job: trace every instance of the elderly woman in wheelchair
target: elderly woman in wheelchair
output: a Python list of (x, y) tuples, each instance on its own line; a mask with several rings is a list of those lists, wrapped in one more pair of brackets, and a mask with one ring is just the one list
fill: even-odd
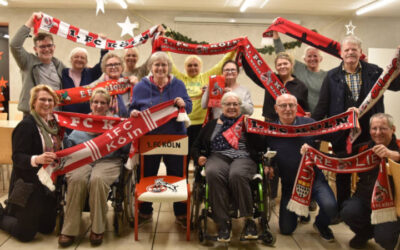
[[(80, 229), (81, 214), (85, 206), (86, 199), (89, 194), (88, 202), (90, 209), (90, 215), (92, 226), (90, 236), (90, 241), (92, 245), (98, 245), (102, 243), (103, 235), (106, 226), (107, 200), (111, 184), (119, 177), (124, 152), (126, 148), (122, 148), (92, 163), (85, 165), (66, 174), (66, 179), (68, 188), (66, 198), (66, 208), (63, 227), (59, 239), (59, 245), (65, 247), (73, 244), (75, 236), (79, 234)], [(103, 88), (97, 88), (93, 93), (90, 102), (91, 114), (101, 116), (113, 116), (109, 111), (111, 98), (107, 90)], [(65, 140), (66, 147), (70, 147), (95, 138), (98, 134), (74, 130)]]
[[(222, 97), (221, 104), (223, 112), (219, 119), (212, 120), (203, 127), (193, 146), (192, 151), (194, 157), (200, 166), (205, 165), (206, 180), (208, 184), (210, 201), (212, 205), (212, 212), (213, 218), (218, 226), (218, 232), (217, 241), (224, 242), (229, 242), (231, 237), (231, 228), (230, 203), (239, 210), (239, 216), (245, 218), (245, 224), (242, 233), (241, 239), (258, 239), (257, 225), (253, 219), (253, 197), (250, 183), (257, 172), (257, 167), (256, 162), (252, 159), (258, 158), (257, 150), (254, 146), (263, 144), (250, 142), (255, 136), (243, 132), (238, 134), (234, 127), (242, 117), (240, 109), (241, 104), (241, 100), (239, 96), (232, 92), (228, 92)], [(226, 140), (235, 136), (238, 141), (237, 146), (233, 146)], [(226, 138), (224, 134), (228, 133), (232, 128), (235, 132)]]

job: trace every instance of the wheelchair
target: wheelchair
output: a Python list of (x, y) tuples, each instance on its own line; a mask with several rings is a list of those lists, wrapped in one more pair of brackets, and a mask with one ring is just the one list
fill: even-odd
[[(127, 169), (125, 166), (126, 158), (124, 158), (120, 168), (120, 174), (118, 177), (110, 187), (110, 189), (107, 200), (110, 201), (114, 211), (113, 223), (115, 234), (119, 236), (121, 235), (124, 222), (127, 222), (130, 227), (134, 228), (134, 197), (136, 178), (135, 171)], [(56, 234), (59, 235), (62, 229), (64, 220), (64, 207), (66, 204), (67, 183), (65, 175), (57, 177), (55, 188), (56, 186), (55, 192), (57, 200)], [(90, 211), (87, 197), (83, 212), (87, 212)]]
[[(271, 190), (269, 178), (264, 175), (264, 166), (270, 166), (270, 160), (277, 153), (274, 151), (269, 151), (266, 153), (259, 153), (259, 157), (257, 167), (257, 172), (250, 183), (253, 197), (253, 218), (258, 218), (259, 224), (261, 228), (258, 238), (262, 243), (268, 246), (273, 246), (276, 241), (276, 236), (271, 233), (269, 225), (269, 221), (271, 217), (272, 206), (271, 197)], [(208, 241), (217, 241), (217, 236), (209, 235), (208, 230), (208, 217), (212, 217), (213, 213), (212, 209), (212, 205), (209, 200), (209, 188), (205, 176), (205, 166), (197, 166), (194, 173), (194, 179), (192, 188), (191, 205), (191, 217), (190, 217), (192, 229), (197, 230), (198, 236), (200, 243), (205, 243)], [(232, 208), (230, 212), (232, 218), (238, 218), (238, 212), (236, 208)], [(239, 239), (242, 241), (247, 240), (242, 237)]]

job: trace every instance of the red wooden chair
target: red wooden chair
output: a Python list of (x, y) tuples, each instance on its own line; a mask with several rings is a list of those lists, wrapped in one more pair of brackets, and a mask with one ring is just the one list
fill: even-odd
[[(186, 167), (188, 150), (188, 137), (185, 135), (147, 135), (140, 138), (139, 148), (140, 158), (140, 178), (139, 183), (136, 184), (135, 197), (135, 240), (138, 240), (138, 230), (139, 204), (143, 202), (180, 202), (185, 201), (187, 206), (187, 229), (186, 236), (188, 242), (190, 239), (190, 187), (187, 181)], [(160, 154), (179, 155), (183, 155), (183, 177), (169, 176), (158, 176), (144, 177), (144, 155), (158, 155)]]

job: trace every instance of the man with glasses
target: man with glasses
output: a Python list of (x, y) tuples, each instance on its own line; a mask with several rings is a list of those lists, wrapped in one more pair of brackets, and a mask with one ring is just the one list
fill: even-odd
[[(293, 233), (297, 226), (298, 221), (298, 217), (295, 213), (288, 210), (287, 205), (290, 199), (300, 163), (302, 157), (300, 151), (302, 145), (306, 143), (312, 145), (314, 144), (314, 137), (295, 137), (291, 138), (277, 137), (266, 137), (267, 145), (271, 150), (278, 151), (274, 159), (276, 168), (281, 179), (281, 196), (279, 216), (279, 224), (280, 232), (285, 235), (289, 235)], [(326, 180), (321, 170), (315, 167), (315, 178), (313, 184), (311, 198), (316, 201), (320, 208), (319, 212), (315, 220), (314, 227), (319, 233), (321, 238), (329, 242), (334, 241), (334, 236), (329, 226), (331, 219), (337, 215), (337, 206), (335, 197)], [(284, 94), (276, 98), (275, 110), (279, 117), (274, 123), (288, 126), (308, 124), (315, 121), (311, 118), (296, 116), (297, 108), (297, 101), (296, 97), (290, 94)]]
[[(350, 247), (357, 249), (362, 249), (366, 247), (368, 240), (374, 237), (376, 242), (386, 249), (400, 249), (396, 245), (398, 241), (400, 230), (400, 221), (390, 222), (374, 225), (371, 224), (371, 199), (375, 183), (377, 179), (379, 171), (379, 165), (377, 167), (369, 171), (358, 174), (359, 179), (355, 193), (350, 199), (344, 202), (343, 207), (340, 213), (344, 221), (356, 235), (349, 242)], [(395, 127), (393, 124), (393, 117), (387, 114), (381, 113), (376, 113), (370, 119), (370, 127), (369, 131), (371, 140), (364, 144), (357, 146), (358, 150), (354, 150), (354, 155), (358, 152), (371, 148), (380, 158), (388, 158), (398, 162), (400, 161), (400, 149), (396, 142)]]
[(55, 47), (52, 35), (45, 33), (39, 33), (33, 38), (35, 54), (27, 52), (23, 47), (25, 40), (29, 35), (31, 29), (34, 25), (34, 19), (39, 19), (43, 17), (42, 13), (34, 13), (27, 21), (16, 33), (10, 43), (11, 52), (21, 71), (22, 79), (22, 86), (19, 100), (18, 109), (23, 112), (25, 117), (29, 112), (29, 108), (30, 90), (35, 86), (39, 84), (44, 84), (50, 86), (53, 90), (57, 90), (61, 89), (61, 81), (62, 71), (65, 66), (61, 61), (53, 57)]

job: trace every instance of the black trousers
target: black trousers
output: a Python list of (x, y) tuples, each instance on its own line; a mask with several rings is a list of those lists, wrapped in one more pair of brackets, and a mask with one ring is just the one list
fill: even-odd
[(6, 231), (19, 240), (23, 242), (31, 241), (38, 232), (45, 234), (49, 234), (53, 232), (56, 222), (56, 199), (54, 195), (43, 186), (35, 186), (34, 190), (29, 198), (25, 207), (21, 207), (10, 203), (7, 211), (0, 220), (0, 228)]

